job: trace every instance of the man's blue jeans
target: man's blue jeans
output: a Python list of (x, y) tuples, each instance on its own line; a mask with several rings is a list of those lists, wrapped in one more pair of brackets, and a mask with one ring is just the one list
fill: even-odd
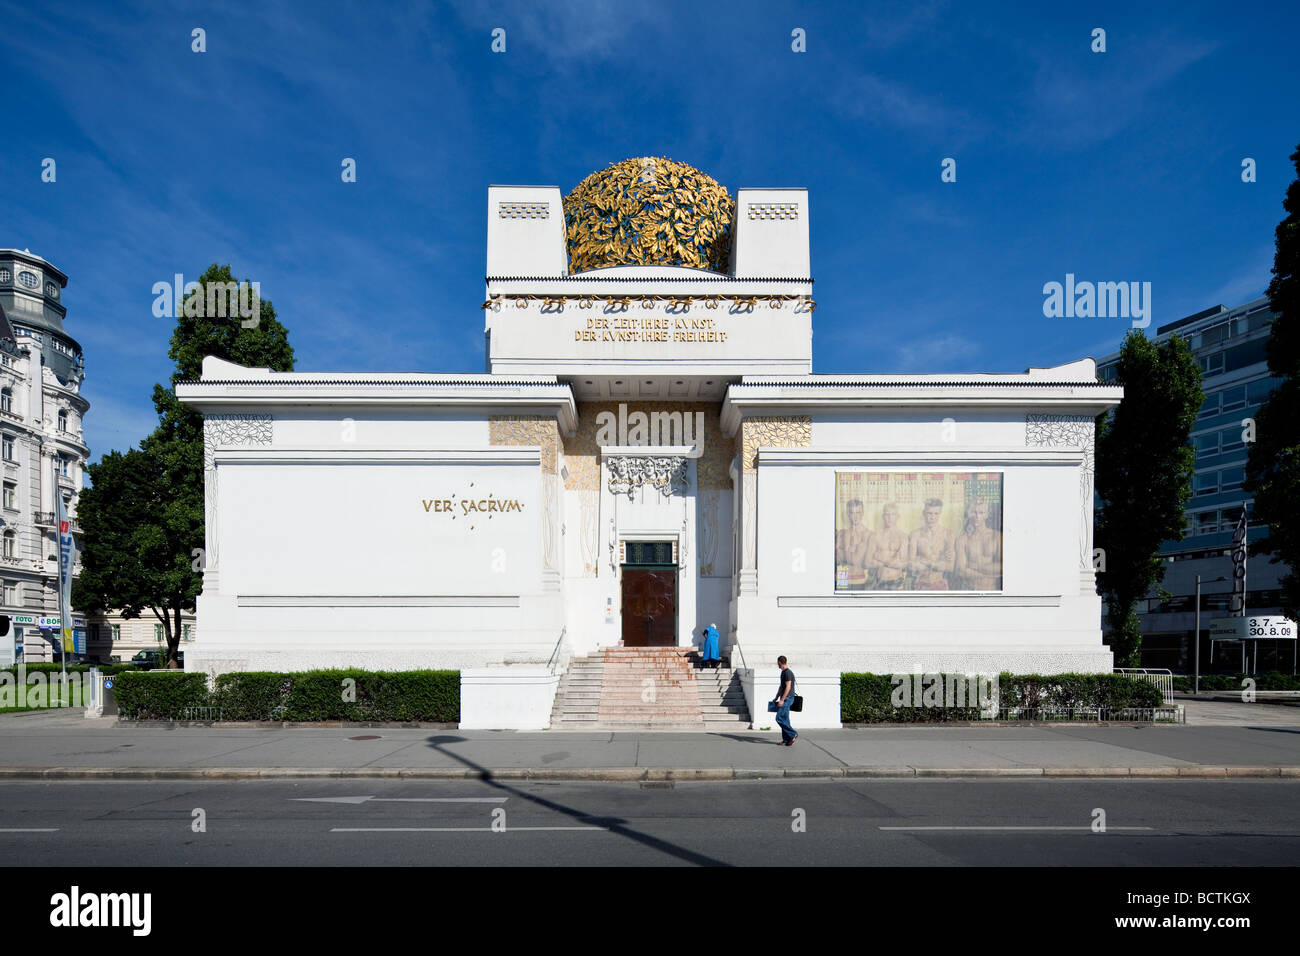
[(786, 697), (785, 701), (778, 706), (776, 720), (781, 729), (783, 742), (793, 739), (797, 734), (790, 722), (789, 716), (790, 712), (790, 708), (793, 702), (793, 693)]

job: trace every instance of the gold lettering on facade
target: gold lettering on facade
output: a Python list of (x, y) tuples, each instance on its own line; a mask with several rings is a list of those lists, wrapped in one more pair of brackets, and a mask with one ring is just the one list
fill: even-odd
[(453, 513), (459, 505), (460, 514), (467, 515), (472, 512), (492, 512), (499, 513), (522, 512), (524, 505), (517, 499), (498, 498), (491, 494), (485, 498), (459, 498), (455, 494), (451, 498), (437, 499), (420, 499), (425, 512), (444, 513)]
[(582, 325), (573, 330), (575, 342), (660, 343), (726, 343), (729, 333), (721, 329), (717, 319), (681, 315), (663, 316), (642, 316), (609, 315), (586, 317)]

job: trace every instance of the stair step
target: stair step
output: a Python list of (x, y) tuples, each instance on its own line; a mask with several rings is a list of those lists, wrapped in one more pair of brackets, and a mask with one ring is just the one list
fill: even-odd
[[(707, 726), (726, 728), (747, 724), (749, 717), (742, 690), (729, 665), (706, 668), (697, 650), (677, 648), (615, 648), (604, 648), (586, 657), (572, 659), (558, 686), (551, 722), (552, 729), (580, 730), (601, 729), (635, 730), (639, 729), (700, 731)], [(643, 699), (647, 688), (653, 688), (654, 701)]]

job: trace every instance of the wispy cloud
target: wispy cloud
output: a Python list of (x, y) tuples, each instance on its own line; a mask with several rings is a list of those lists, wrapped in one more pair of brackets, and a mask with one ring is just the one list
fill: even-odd
[(625, 61), (629, 54), (629, 41), (635, 40), (635, 47), (647, 50), (647, 60), (655, 45), (649, 40), (670, 28), (674, 21), (656, 4), (629, 3), (624, 0), (566, 0), (560, 3), (538, 3), (533, 0), (509, 0), (488, 7), (479, 0), (457, 0), (452, 7), (465, 26), (482, 31), (484, 50), (490, 49), (492, 29), (500, 28), (506, 31), (506, 54), (516, 50), (518, 55), (540, 55), (556, 67), (563, 68), (607, 60)]
[(896, 365), (898, 371), (918, 371), (933, 372), (962, 370), (964, 364), (978, 355), (981, 349), (979, 344), (955, 334), (930, 337), (922, 337), (910, 343), (898, 347), (896, 351)]
[(828, 102), (836, 113), (844, 118), (886, 129), (897, 130), (943, 138), (945, 143), (956, 146), (985, 131), (984, 123), (968, 111), (946, 105), (941, 98), (923, 93), (898, 80), (877, 74), (847, 71)]
[(1065, 57), (1058, 49), (1027, 48), (1035, 73), (1027, 91), (1023, 110), (1017, 118), (1018, 138), (1056, 147), (1078, 148), (1108, 141), (1160, 112), (1163, 102), (1154, 95), (1195, 65), (1210, 57), (1220, 47), (1214, 40), (1201, 36), (1189, 38), (1163, 32), (1152, 35), (1108, 36), (1108, 52)]

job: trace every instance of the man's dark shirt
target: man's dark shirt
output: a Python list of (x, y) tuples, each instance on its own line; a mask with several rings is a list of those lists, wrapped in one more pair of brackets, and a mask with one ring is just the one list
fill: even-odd
[(787, 667), (781, 671), (778, 693), (774, 699), (781, 700), (783, 691), (788, 681), (790, 684), (790, 690), (786, 698), (788, 700), (794, 693), (794, 682), (795, 678), (792, 671)]

